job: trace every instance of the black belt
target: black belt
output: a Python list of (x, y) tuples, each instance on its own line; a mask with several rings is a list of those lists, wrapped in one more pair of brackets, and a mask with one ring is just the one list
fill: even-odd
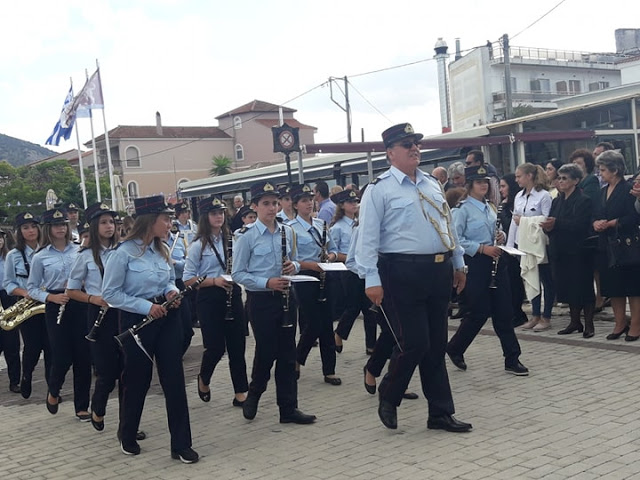
[(160, 295), (158, 296), (157, 296), (147, 299), (150, 302), (156, 304), (161, 304), (165, 303), (166, 299), (165, 295)]
[(282, 292), (277, 291), (273, 290), (267, 291), (249, 291), (247, 290), (246, 292), (248, 296), (265, 297), (274, 297), (282, 294)]
[(387, 261), (397, 262), (418, 263), (442, 263), (452, 257), (452, 251), (435, 254), (412, 254), (390, 253), (379, 253), (380, 258)]
[(45, 290), (50, 294), (60, 294), (65, 293), (65, 290), (63, 289), (61, 290)]

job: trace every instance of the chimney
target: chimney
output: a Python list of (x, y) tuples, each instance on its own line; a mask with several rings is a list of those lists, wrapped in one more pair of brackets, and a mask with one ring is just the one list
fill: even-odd
[(447, 60), (450, 56), (447, 52), (448, 48), (447, 44), (441, 36), (437, 41), (434, 48), (435, 52), (435, 58), (437, 62), (439, 95), (440, 103), (440, 113), (441, 117), (442, 133), (446, 133), (451, 131), (451, 119), (449, 93), (449, 85), (447, 71)]
[(156, 112), (156, 131), (159, 136), (162, 136), (163, 134), (162, 124), (161, 119), (161, 114), (158, 112)]
[(456, 37), (455, 42), (455, 50), (456, 48), (455, 54), (455, 58), (454, 56), (455, 61), (460, 60), (458, 59), (462, 58), (461, 51), (460, 39)]

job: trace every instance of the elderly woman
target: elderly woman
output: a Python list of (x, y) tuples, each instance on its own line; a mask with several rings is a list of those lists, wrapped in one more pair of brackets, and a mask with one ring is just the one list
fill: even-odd
[[(625, 332), (625, 341), (636, 341), (640, 336), (640, 282), (630, 280), (640, 277), (640, 266), (615, 266), (616, 259), (612, 258), (607, 248), (610, 241), (620, 236), (637, 233), (639, 216), (634, 207), (635, 199), (630, 193), (631, 185), (624, 180), (625, 165), (623, 155), (612, 150), (604, 152), (598, 156), (596, 162), (602, 178), (608, 185), (602, 188), (600, 201), (595, 210), (593, 227), (599, 236), (600, 255), (598, 257), (598, 267), (600, 274), (602, 294), (611, 298), (611, 303), (615, 319), (614, 331), (606, 337), (609, 341), (617, 339)], [(625, 317), (626, 301), (628, 297), (631, 314), (631, 324), (627, 324)]]
[[(558, 301), (569, 304), (570, 322), (567, 327), (557, 332), (561, 335), (582, 332), (584, 338), (594, 337), (594, 326), (593, 319), (595, 308), (595, 295), (593, 287), (593, 264), (590, 253), (584, 248), (584, 242), (589, 234), (592, 212), (592, 201), (577, 187), (584, 175), (583, 171), (577, 164), (568, 164), (558, 168), (557, 183), (559, 194), (553, 201), (548, 219), (541, 224), (549, 237), (549, 253), (556, 290), (556, 297)], [(580, 317), (581, 310), (584, 310), (585, 326), (583, 327)]]
[(448, 176), (449, 180), (445, 187), (445, 191), (449, 190), (449, 188), (460, 187), (465, 187), (465, 181), (464, 170), (465, 166), (463, 162), (453, 162), (448, 168)]

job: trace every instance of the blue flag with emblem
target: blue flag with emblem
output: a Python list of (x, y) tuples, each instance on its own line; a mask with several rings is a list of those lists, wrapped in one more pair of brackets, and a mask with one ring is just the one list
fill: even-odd
[(55, 126), (51, 136), (46, 140), (45, 144), (58, 146), (62, 137), (67, 141), (70, 137), (72, 132), (75, 119), (75, 113), (73, 107), (74, 106), (73, 87), (70, 87), (69, 91), (65, 99), (59, 119)]

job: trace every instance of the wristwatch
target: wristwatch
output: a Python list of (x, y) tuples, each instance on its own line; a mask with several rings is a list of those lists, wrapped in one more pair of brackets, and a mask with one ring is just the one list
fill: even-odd
[(464, 275), (468, 274), (468, 266), (464, 265), (466, 266), (462, 266), (464, 267), (454, 269), (455, 272), (460, 272), (466, 274)]

